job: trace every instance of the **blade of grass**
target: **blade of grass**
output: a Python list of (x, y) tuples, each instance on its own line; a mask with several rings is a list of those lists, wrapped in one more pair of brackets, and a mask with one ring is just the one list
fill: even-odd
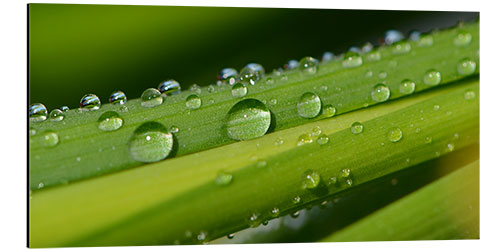
[(377, 241), (400, 240), (433, 240), (456, 239), (479, 239), (479, 160), (478, 160), (438, 180), (378, 211), (364, 219), (322, 240), (326, 242), (339, 241)]
[[(243, 99), (232, 97), (230, 86), (201, 88), (199, 95), (202, 103), (201, 109), (187, 110), (185, 102), (187, 96), (198, 93), (198, 90), (190, 90), (165, 98), (164, 104), (151, 108), (142, 107), (139, 99), (130, 100), (123, 106), (107, 104), (97, 111), (82, 112), (78, 110), (71, 110), (66, 113), (64, 120), (57, 122), (30, 123), (30, 130), (34, 135), (29, 139), (30, 187), (34, 192), (40, 188), (53, 186), (138, 166), (143, 164), (132, 157), (129, 151), (129, 144), (134, 130), (146, 122), (153, 121), (160, 123), (167, 129), (174, 125), (180, 129), (174, 136), (174, 145), (169, 157), (180, 156), (234, 142), (227, 134), (225, 124), (230, 108)], [(428, 70), (435, 69), (441, 73), (441, 84), (447, 84), (464, 77), (457, 70), (457, 64), (465, 58), (469, 58), (479, 64), (479, 24), (477, 22), (429, 34), (425, 39), (433, 41), (431, 46), (419, 46), (423, 41), (407, 41), (412, 50), (400, 54), (402, 44), (381, 47), (362, 56), (364, 62), (360, 67), (344, 68), (342, 59), (320, 64), (317, 74), (305, 74), (299, 70), (287, 71), (279, 75), (270, 74), (253, 86), (249, 84), (247, 98), (253, 98), (266, 104), (272, 115), (272, 121), (268, 132), (278, 131), (325, 118), (327, 114), (322, 114), (312, 119), (302, 118), (297, 111), (297, 104), (304, 93), (313, 91), (321, 100), (323, 110), (327, 104), (335, 107), (337, 115), (376, 104), (371, 95), (375, 85), (383, 83), (391, 89), (389, 101), (404, 96), (399, 90), (400, 84), (405, 78), (416, 82), (415, 93), (434, 87), (424, 83), (424, 76)], [(116, 111), (123, 119), (123, 126), (118, 130), (109, 132), (98, 129), (98, 119), (105, 111)], [(44, 147), (44, 131), (52, 131), (58, 134), (59, 142), (56, 147)], [(455, 40), (461, 31), (472, 35), (472, 40), (464, 46), (455, 46)], [(472, 74), (479, 74), (478, 65)], [(267, 84), (269, 76), (274, 84)]]
[[(258, 224), (273, 217), (272, 208), (279, 208), (281, 215), (296, 211), (311, 203), (317, 203), (339, 192), (464, 147), (478, 141), (479, 107), (479, 84), (476, 78), (371, 108), (277, 132), (255, 140), (241, 142), (214, 149), (68, 185), (46, 189), (32, 194), (30, 205), (30, 247), (122, 245), (144, 245), (203, 242)], [(300, 135), (316, 131), (318, 126), (330, 141), (323, 145), (314, 142), (297, 147), (297, 140)], [(312, 170), (320, 176), (320, 183), (315, 189), (304, 189), (305, 173)], [(388, 132), (396, 126), (403, 131), (403, 138), (395, 143), (388, 140)], [(232, 178), (227, 186), (217, 184), (216, 178), (223, 171)], [(352, 134), (350, 126), (355, 120), (365, 125), (362, 134)], [(338, 177), (337, 184), (327, 185), (330, 177)], [(344, 169), (351, 169), (348, 178), (340, 177), (345, 173)], [(293, 202), (296, 196), (302, 198), (300, 203)], [(276, 145), (276, 139), (282, 139), (285, 143)], [(432, 142), (426, 144), (426, 137), (432, 137)]]

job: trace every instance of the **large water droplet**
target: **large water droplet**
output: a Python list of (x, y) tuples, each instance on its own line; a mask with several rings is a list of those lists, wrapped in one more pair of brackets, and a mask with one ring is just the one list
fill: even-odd
[(464, 46), (469, 45), (472, 39), (472, 35), (469, 33), (465, 31), (460, 31), (454, 39), (454, 44), (457, 46)]
[(64, 119), (64, 115), (62, 111), (58, 109), (55, 109), (50, 112), (49, 117), (51, 121), (60, 121)]
[(319, 184), (320, 180), (320, 174), (315, 171), (311, 170), (307, 170), (303, 175), (303, 188), (306, 189), (312, 189), (316, 188)]
[(97, 110), (100, 108), (101, 104), (100, 99), (94, 94), (85, 94), (80, 101), (80, 107), (84, 110)]
[(441, 81), (441, 73), (437, 71), (432, 69), (432, 70), (427, 71), (425, 75), (424, 76), (424, 83), (429, 86), (433, 86), (438, 85)]
[(247, 87), (242, 83), (241, 82), (234, 84), (234, 86), (232, 88), (232, 95), (235, 97), (244, 97), (247, 93)]
[(42, 142), (41, 144), (45, 147), (52, 147), (56, 146), (59, 142), (59, 137), (57, 133), (50, 131), (46, 131), (42, 136)]
[(460, 75), (470, 75), (474, 73), (476, 68), (476, 63), (473, 61), (467, 58), (465, 58), (460, 61), (457, 66), (457, 70)]
[(300, 60), (300, 70), (305, 73), (310, 74), (314, 74), (317, 72), (318, 68), (318, 60), (312, 57), (305, 57)]
[(129, 152), (134, 160), (142, 162), (155, 162), (166, 158), (172, 149), (174, 139), (172, 135), (162, 124), (155, 122), (148, 122), (143, 124), (135, 130), (132, 136), (129, 141), (128, 146)]
[(395, 44), (392, 51), (395, 54), (405, 54), (411, 51), (411, 47), (410, 43), (406, 42), (407, 41), (403, 41)]
[(123, 119), (121, 118), (117, 112), (111, 111), (107, 111), (100, 116), (98, 120), (98, 128), (104, 131), (113, 131), (118, 129), (122, 127), (123, 123)]
[(397, 127), (390, 129), (387, 135), (389, 140), (389, 141), (393, 142), (397, 142), (401, 140), (403, 136), (403, 133), (401, 129)]
[(308, 93), (303, 94), (297, 104), (297, 110), (300, 116), (304, 118), (313, 118), (317, 116), (320, 113), (321, 109), (321, 101), (319, 97), (315, 94), (310, 92), (306, 92)]
[(228, 173), (223, 171), (218, 174), (215, 181), (217, 185), (224, 186), (226, 186), (230, 184), (232, 180), (233, 177), (232, 174)]
[(363, 132), (364, 128), (364, 126), (359, 122), (354, 122), (351, 126), (351, 132), (354, 134), (359, 134)]
[(404, 39), (404, 35), (402, 32), (395, 30), (388, 30), (385, 34), (384, 40), (385, 44), (390, 45), (394, 43), (398, 42)]
[(176, 80), (170, 79), (171, 80), (164, 81), (159, 84), (158, 87), (159, 92), (165, 95), (179, 94), (181, 91), (181, 85)]
[(372, 99), (377, 102), (383, 102), (389, 99), (390, 95), (390, 89), (384, 84), (380, 83), (376, 85), (375, 86), (372, 91), (371, 94)]
[(126, 103), (127, 102), (127, 98), (124, 92), (120, 91), (116, 91), (112, 93), (109, 98), (109, 102), (113, 104), (118, 104), (122, 105)]
[(408, 79), (405, 79), (400, 83), (399, 90), (401, 94), (406, 95), (414, 93), (415, 89), (415, 82), (412, 81)]
[(254, 99), (245, 99), (235, 104), (228, 113), (226, 120), (225, 126), (229, 137), (235, 140), (246, 140), (259, 137), (265, 134), (269, 128), (271, 123), (271, 114), (269, 110), (261, 101)]
[(342, 65), (346, 68), (352, 68), (356, 67), (361, 66), (363, 62), (362, 57), (357, 53), (352, 51), (348, 51), (344, 56), (344, 59)]
[(142, 93), (141, 98), (141, 105), (144, 107), (154, 107), (162, 104), (163, 103), (163, 99), (160, 92), (156, 89), (152, 88), (148, 88)]
[(191, 95), (190, 95), (186, 98), (186, 102), (185, 104), (188, 109), (196, 109), (200, 108), (202, 103), (201, 99), (198, 95), (194, 94)]
[(228, 83), (228, 84), (232, 85), (237, 82), (238, 77), (238, 73), (236, 69), (232, 68), (223, 68), (219, 73), (217, 77), (218, 80), (224, 83)]

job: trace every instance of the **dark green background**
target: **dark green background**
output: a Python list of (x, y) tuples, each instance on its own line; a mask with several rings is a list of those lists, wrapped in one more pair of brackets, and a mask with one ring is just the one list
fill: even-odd
[(93, 93), (101, 97), (101, 102), (106, 103), (110, 93), (115, 90), (123, 90), (129, 99), (138, 98), (145, 88), (156, 87), (160, 81), (172, 78), (180, 82), (185, 89), (192, 84), (207, 85), (215, 82), (218, 71), (226, 66), (239, 69), (249, 62), (261, 63), (269, 73), (274, 68), (280, 67), (290, 59), (299, 59), (308, 55), (320, 58), (323, 52), (328, 50), (338, 54), (353, 46), (360, 46), (368, 40), (376, 45), (387, 29), (397, 29), (407, 34), (410, 30), (415, 29), (425, 32), (435, 28), (453, 27), (459, 20), (473, 20), (480, 14), (472, 12), (434, 12), (301, 9), (200, 7), (148, 6), (35, 4), (30, 4), (28, 8), (29, 14), (29, 73), (30, 103), (43, 102), (49, 110), (65, 105), (74, 108), (78, 107), (79, 101), (84, 94)]

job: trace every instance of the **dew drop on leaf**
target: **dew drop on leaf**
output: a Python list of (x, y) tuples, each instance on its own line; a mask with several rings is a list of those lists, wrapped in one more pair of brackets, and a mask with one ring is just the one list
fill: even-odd
[(156, 89), (152, 88), (148, 88), (142, 93), (141, 98), (141, 105), (144, 107), (154, 107), (162, 104), (163, 103), (163, 99), (160, 92)]
[(122, 105), (126, 103), (127, 102), (127, 98), (124, 92), (120, 91), (115, 91), (110, 95), (109, 99), (109, 103), (115, 104), (119, 104)]
[(327, 62), (333, 60), (334, 58), (334, 54), (331, 52), (327, 51), (323, 53), (321, 61), (323, 62)]
[(65, 112), (69, 111), (69, 107), (67, 106), (63, 106), (59, 109), (64, 112)]
[(323, 114), (327, 117), (333, 117), (336, 113), (336, 108), (332, 105), (326, 105), (323, 109)]
[(42, 146), (47, 147), (52, 147), (56, 146), (59, 142), (59, 137), (57, 133), (50, 131), (45, 131), (41, 138), (42, 141), (41, 142)]
[(226, 118), (225, 127), (228, 135), (231, 139), (238, 140), (246, 140), (256, 138), (264, 135), (270, 127), (271, 121), (271, 114), (269, 110), (261, 101), (254, 99), (245, 99), (235, 104), (230, 110)]
[(363, 61), (362, 57), (357, 53), (352, 51), (348, 51), (344, 56), (344, 59), (342, 63), (343, 67), (347, 68), (351, 68), (358, 67), (362, 65)]
[(239, 82), (235, 84), (234, 84), (231, 92), (233, 97), (238, 97), (236, 98), (243, 97), (247, 94), (247, 88), (243, 83)]
[(40, 122), (46, 120), (48, 111), (44, 105), (40, 103), (37, 103), (30, 105), (29, 112), (29, 120), (32, 122)]
[(423, 79), (425, 84), (429, 86), (433, 86), (438, 85), (441, 81), (441, 73), (438, 71), (432, 69), (428, 71), (425, 74)]
[(187, 96), (185, 104), (188, 109), (196, 109), (200, 108), (202, 103), (201, 99), (198, 95), (194, 94)]
[(329, 140), (329, 137), (328, 136), (323, 134), (324, 135), (320, 135), (317, 140), (317, 143), (321, 145), (327, 144)]
[(388, 133), (387, 136), (389, 140), (389, 141), (393, 142), (397, 142), (401, 140), (403, 136), (403, 133), (401, 129), (397, 127), (393, 128), (391, 128)]
[(101, 104), (100, 99), (94, 94), (85, 94), (80, 101), (80, 107), (84, 110), (97, 110), (100, 108)]
[(218, 174), (215, 180), (216, 184), (220, 186), (225, 186), (229, 185), (232, 181), (233, 175), (227, 172), (225, 172), (223, 171)]
[(308, 92), (303, 94), (300, 98), (299, 102), (297, 104), (297, 110), (299, 115), (304, 118), (313, 118), (317, 116), (320, 113), (321, 109), (321, 101), (319, 97), (315, 94), (311, 92)]
[(166, 158), (172, 149), (174, 139), (172, 135), (162, 124), (155, 122), (146, 122), (136, 129), (133, 134), (128, 143), (128, 149), (130, 154), (134, 160), (142, 162), (155, 162)]
[(455, 45), (460, 47), (464, 46), (469, 45), (472, 39), (472, 35), (469, 33), (465, 31), (459, 31), (455, 38), (454, 39), (454, 43)]
[(363, 132), (364, 128), (364, 126), (359, 122), (354, 122), (351, 126), (351, 132), (354, 134), (359, 134)]
[(308, 74), (314, 74), (317, 72), (318, 68), (318, 60), (312, 57), (305, 57), (301, 59), (299, 65), (301, 72)]
[(375, 86), (372, 91), (371, 94), (372, 99), (377, 102), (383, 102), (389, 99), (390, 95), (390, 89), (384, 84), (380, 83), (376, 85)]
[(411, 51), (411, 47), (410, 43), (409, 43), (405, 41), (402, 41), (395, 44), (392, 50), (393, 54), (405, 54)]
[(236, 69), (232, 68), (223, 68), (219, 73), (217, 77), (218, 80), (224, 83), (230, 84), (231, 85), (235, 84), (238, 79), (238, 73)]
[(60, 109), (56, 109), (52, 110), (49, 114), (49, 119), (52, 121), (62, 121), (64, 118), (65, 117), (63, 113)]
[(122, 127), (123, 123), (123, 120), (117, 112), (112, 111), (108, 111), (104, 113), (98, 118), (98, 127), (100, 130), (107, 131), (112, 131), (117, 130)]
[(313, 189), (317, 187), (318, 187), (320, 180), (320, 174), (315, 171), (311, 170), (307, 170), (303, 175), (302, 177), (303, 181), (303, 188), (306, 189)]
[(408, 79), (404, 79), (400, 84), (399, 89), (400, 93), (404, 95), (408, 95), (414, 93), (415, 89), (415, 82)]
[(465, 76), (470, 75), (474, 73), (476, 69), (476, 63), (473, 61), (467, 58), (465, 58), (460, 61), (457, 66), (457, 70), (459, 74)]

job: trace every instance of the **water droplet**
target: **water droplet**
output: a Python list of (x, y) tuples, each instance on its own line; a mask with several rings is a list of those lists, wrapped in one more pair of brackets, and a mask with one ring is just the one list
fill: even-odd
[(186, 103), (185, 104), (188, 109), (197, 109), (201, 107), (201, 103), (202, 103), (201, 99), (198, 95), (194, 94), (191, 94), (193, 95), (189, 95), (186, 99)]
[(408, 36), (410, 41), (418, 41), (420, 38), (421, 33), (420, 32), (416, 30), (412, 30), (409, 34), (409, 36)]
[(323, 53), (322, 57), (321, 61), (322, 59), (322, 62), (326, 62), (330, 61), (334, 59), (334, 54), (331, 52), (327, 51)]
[(372, 91), (371, 94), (372, 99), (377, 102), (383, 102), (389, 99), (390, 95), (390, 89), (384, 84), (380, 83), (376, 85), (375, 86)]
[(300, 213), (299, 209), (298, 211), (296, 211), (290, 214), (291, 217), (294, 218), (298, 218), (300, 214)]
[(115, 91), (110, 95), (109, 100), (109, 102), (113, 104), (118, 104), (122, 105), (126, 103), (127, 102), (127, 98), (124, 92), (120, 91)]
[(301, 71), (308, 74), (314, 74), (317, 72), (318, 68), (318, 60), (312, 57), (305, 57), (300, 60), (300, 66), (299, 66)]
[(476, 63), (473, 61), (467, 58), (465, 58), (459, 62), (457, 66), (457, 70), (460, 75), (470, 75), (474, 73), (476, 68)]
[(299, 62), (296, 60), (289, 60), (285, 66), (284, 65), (285, 69), (290, 70), (297, 68), (299, 66)]
[(299, 196), (297, 196), (293, 198), (292, 201), (294, 204), (297, 204), (301, 202), (301, 197)]
[(353, 183), (352, 179), (348, 178), (350, 179), (346, 179), (345, 182), (348, 186), (352, 186), (353, 184)]
[(317, 116), (320, 113), (321, 109), (321, 101), (319, 97), (313, 93), (309, 92), (303, 94), (297, 104), (297, 110), (300, 116), (304, 118), (313, 118)]
[(366, 42), (361, 48), (361, 52), (363, 53), (367, 53), (371, 51), (372, 51), (373, 47), (373, 46), (370, 42)]
[(390, 129), (387, 135), (389, 140), (389, 141), (393, 142), (397, 142), (401, 140), (403, 136), (403, 133), (401, 129), (397, 127)]
[(274, 79), (271, 77), (267, 77), (265, 81), (265, 83), (269, 85), (274, 84)]
[(170, 79), (171, 80), (164, 81), (159, 84), (158, 87), (159, 92), (165, 95), (179, 94), (181, 91), (181, 85), (176, 80)]
[(123, 119), (119, 116), (119, 114), (113, 111), (107, 111), (100, 116), (98, 120), (98, 128), (104, 131), (113, 131), (118, 129), (122, 127), (123, 123)]
[(428, 136), (426, 136), (424, 141), (425, 141), (426, 144), (430, 144), (432, 141), (432, 137)]
[(210, 93), (214, 93), (216, 90), (214, 85), (210, 84), (207, 88), (207, 91)]
[(274, 143), (276, 146), (279, 146), (283, 144), (284, 142), (284, 141), (280, 136), (278, 139), (277, 137)]
[(44, 183), (42, 182), (41, 181), (38, 185), (38, 189), (42, 189), (44, 187)]
[(381, 79), (385, 79), (387, 76), (387, 72), (383, 71), (381, 71), (380, 73), (379, 71), (378, 77)]
[(273, 99), (275, 98), (272, 99), (269, 101), (271, 105), (276, 105), (277, 103), (277, 99)]
[(354, 122), (351, 126), (351, 132), (354, 134), (359, 134), (363, 132), (364, 128), (364, 126), (359, 122)]
[(340, 176), (343, 178), (347, 178), (350, 177), (351, 173), (351, 170), (347, 168), (343, 169), (342, 168)]
[(447, 149), (450, 153), (451, 152), (455, 149), (455, 145), (453, 143), (449, 143), (448, 145), (447, 143)]
[(233, 239), (234, 238), (234, 234), (228, 234), (227, 237), (229, 239)]
[(204, 231), (200, 231), (200, 232), (197, 236), (197, 240), (200, 241), (205, 241), (207, 239), (207, 235), (208, 233)]
[(333, 185), (337, 183), (337, 178), (335, 177), (330, 177), (328, 180), (328, 185)]
[(384, 40), (385, 44), (390, 45), (394, 43), (398, 42), (404, 39), (404, 35), (402, 32), (395, 30), (388, 30), (385, 34)]
[(328, 143), (329, 139), (329, 137), (328, 136), (323, 134), (324, 135), (319, 136), (317, 140), (317, 143), (321, 145), (323, 145), (327, 143)]
[(472, 35), (469, 33), (465, 31), (460, 31), (454, 39), (454, 44), (457, 46), (464, 46), (469, 45), (472, 39)]
[(366, 72), (365, 75), (366, 78), (371, 78), (373, 75), (373, 71), (370, 70)]
[(441, 81), (441, 73), (435, 70), (428, 70), (424, 76), (424, 83), (429, 86), (433, 86), (438, 85)]
[(405, 79), (400, 83), (399, 90), (401, 94), (406, 95), (414, 93), (415, 89), (415, 82), (408, 79)]
[(249, 226), (252, 227), (256, 227), (260, 225), (260, 221), (259, 219), (260, 215), (256, 213), (254, 213), (250, 216), (249, 221)]
[(280, 212), (279, 208), (275, 207), (271, 210), (271, 213), (272, 217), (278, 217), (280, 213)]
[(56, 146), (59, 142), (59, 137), (57, 133), (51, 131), (47, 131), (42, 135), (41, 140), (42, 138), (42, 142), (41, 144), (45, 147), (52, 147)]
[(80, 101), (80, 107), (84, 110), (97, 110), (100, 108), (101, 104), (100, 100), (96, 95), (92, 94), (85, 94)]
[(172, 149), (174, 139), (172, 135), (162, 124), (155, 122), (146, 122), (136, 129), (133, 134), (129, 141), (128, 146), (129, 152), (134, 160), (142, 162), (155, 162), (166, 158)]
[(231, 85), (232, 85), (237, 82), (238, 77), (238, 73), (236, 69), (232, 68), (223, 68), (219, 73), (217, 77), (218, 80), (224, 83), (228, 83)]
[(59, 109), (64, 112), (65, 112), (69, 111), (69, 107), (67, 106), (63, 106)]
[(405, 54), (411, 51), (411, 47), (410, 43), (403, 41), (395, 44), (392, 51), (395, 54)]
[(230, 184), (232, 180), (233, 177), (232, 174), (225, 172), (220, 172), (217, 176), (215, 181), (217, 185), (224, 186), (226, 186)]
[(433, 110), (436, 111), (440, 109), (440, 106), (436, 104), (436, 105), (433, 106)]
[(371, 51), (373, 52), (369, 52), (366, 56), (366, 59), (369, 61), (379, 61), (381, 59), (381, 55), (379, 51)]
[(246, 140), (259, 137), (265, 134), (269, 128), (271, 123), (271, 114), (269, 110), (261, 101), (254, 99), (245, 99), (235, 104), (228, 113), (225, 125), (229, 137), (235, 140)]
[(37, 131), (35, 130), (37, 129), (31, 128), (29, 130), (29, 135), (32, 136), (36, 135)]
[(355, 46), (353, 46), (349, 48), (348, 51), (349, 52), (354, 52), (359, 54), (361, 53), (361, 49)]
[(30, 105), (29, 112), (29, 120), (32, 122), (40, 122), (46, 120), (48, 111), (44, 105), (40, 103), (37, 103)]
[(333, 117), (336, 113), (336, 108), (332, 105), (326, 105), (323, 109), (323, 114), (327, 117)]
[(349, 51), (344, 55), (344, 59), (342, 65), (346, 68), (352, 68), (356, 67), (361, 66), (363, 62), (362, 58), (359, 54), (355, 52)]
[(471, 90), (467, 90), (464, 94), (464, 99), (469, 100), (471, 100), (475, 98), (476, 96), (475, 92)]
[(170, 132), (172, 133), (176, 133), (179, 132), (180, 129), (178, 129), (180, 128), (174, 125), (173, 124), (170, 128)]
[(299, 146), (310, 143), (314, 140), (311, 138), (311, 134), (303, 134), (298, 137), (297, 147), (298, 146)]
[(202, 93), (201, 92), (201, 87), (195, 83), (196, 84), (192, 84), (189, 89), (189, 90), (198, 94)]
[(319, 126), (315, 126), (314, 128), (313, 126), (312, 133), (310, 133), (314, 136), (318, 136), (320, 135), (322, 131), (320, 127)]
[(239, 72), (240, 81), (244, 82), (249, 83), (253, 85), (259, 80), (262, 78), (265, 72), (263, 67), (259, 64), (253, 63), (249, 63)]
[(433, 45), (433, 39), (432, 35), (428, 35), (430, 34), (426, 35), (422, 35), (419, 40), (418, 42), (418, 46), (421, 47), (429, 47)]
[(303, 175), (302, 177), (303, 181), (303, 188), (306, 189), (312, 189), (316, 188), (319, 184), (320, 180), (320, 174), (315, 171), (311, 170), (307, 170)]
[(244, 97), (247, 93), (247, 87), (242, 83), (241, 82), (234, 84), (234, 86), (232, 88), (232, 96), (237, 97)]
[(49, 117), (51, 121), (60, 121), (64, 119), (64, 115), (62, 111), (58, 109), (55, 109), (50, 112)]
[(141, 98), (141, 105), (144, 107), (154, 107), (162, 104), (163, 103), (163, 99), (160, 92), (156, 89), (152, 88), (148, 88), (142, 93)]

